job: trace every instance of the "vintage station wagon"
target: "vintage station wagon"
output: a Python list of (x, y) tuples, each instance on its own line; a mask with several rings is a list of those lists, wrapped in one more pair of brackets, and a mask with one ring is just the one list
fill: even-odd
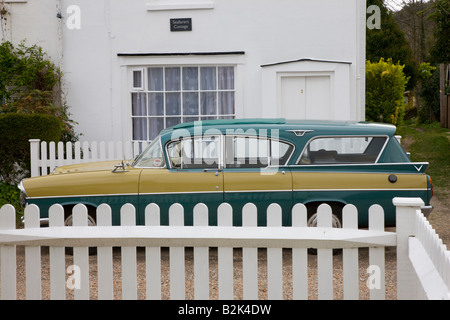
[(88, 206), (91, 224), (95, 224), (95, 208), (105, 202), (113, 208), (113, 224), (120, 224), (120, 207), (126, 203), (132, 203), (137, 209), (136, 222), (143, 225), (145, 208), (150, 203), (159, 204), (162, 213), (161, 224), (168, 224), (168, 208), (174, 203), (181, 203), (185, 209), (185, 225), (192, 225), (192, 208), (198, 203), (204, 203), (208, 205), (211, 225), (217, 225), (217, 207), (225, 201), (233, 207), (233, 223), (238, 226), (242, 224), (241, 208), (250, 201), (258, 206), (258, 225), (266, 225), (266, 207), (275, 202), (281, 205), (283, 212), (283, 225), (289, 225), (291, 221), (291, 209), (296, 202), (307, 205), (310, 225), (314, 225), (316, 209), (320, 203), (329, 203), (333, 210), (334, 226), (341, 227), (341, 213), (344, 205), (353, 204), (358, 208), (361, 227), (367, 225), (369, 206), (379, 204), (385, 209), (387, 226), (395, 225), (395, 210), (391, 200), (395, 197), (421, 197), (427, 206), (422, 209), (427, 213), (431, 212), (432, 185), (430, 177), (424, 173), (429, 163), (412, 163), (394, 135), (397, 128), (391, 125), (360, 122), (316, 121), (297, 121), (281, 119), (230, 119), (193, 122), (180, 124), (164, 130), (136, 159), (130, 161), (90, 163), (56, 168), (51, 175), (23, 180), (19, 186), (27, 203), (38, 205), (41, 209), (42, 221), (46, 220), (49, 207), (57, 202), (66, 208), (66, 223), (71, 224), (71, 208), (79, 202)]

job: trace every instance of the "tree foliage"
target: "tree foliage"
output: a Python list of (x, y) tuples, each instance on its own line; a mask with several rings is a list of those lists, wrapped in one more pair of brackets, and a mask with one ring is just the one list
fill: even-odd
[(435, 22), (435, 30), (434, 34), (435, 38), (435, 43), (431, 50), (431, 55), (434, 62), (439, 63), (450, 63), (450, 0), (436, 0), (433, 5), (436, 11), (429, 17)]
[(62, 134), (61, 138), (63, 141), (76, 140), (76, 135), (73, 128), (74, 122), (69, 119), (68, 107), (63, 103), (60, 82), (62, 76), (60, 71), (46, 56), (42, 48), (36, 45), (28, 47), (23, 42), (15, 48), (11, 42), (5, 42), (0, 45), (0, 113), (43, 114), (53, 115), (61, 120), (62, 128)]
[(40, 139), (43, 141), (59, 141), (61, 134), (61, 123), (59, 119), (53, 115), (8, 113), (6, 114), (0, 114), (0, 180), (10, 183), (17, 183), (20, 178), (28, 174), (30, 167), (30, 146), (29, 139)]
[(372, 61), (378, 61), (382, 58), (386, 59), (392, 59), (393, 62), (399, 64), (404, 65), (404, 73), (408, 78), (408, 82), (406, 88), (407, 90), (414, 88), (418, 79), (418, 71), (419, 65), (413, 58), (412, 52), (405, 34), (400, 28), (397, 23), (392, 12), (389, 11), (385, 6), (383, 0), (367, 0), (367, 6), (374, 5), (378, 6), (381, 11), (381, 28), (379, 29), (367, 30), (366, 43), (366, 59)]
[(366, 119), (369, 121), (384, 122), (391, 123), (395, 125), (401, 124), (405, 113), (404, 97), (403, 96), (408, 79), (403, 72), (404, 65), (394, 64), (391, 58), (385, 61), (382, 57), (378, 62), (373, 63), (369, 61), (366, 62)]

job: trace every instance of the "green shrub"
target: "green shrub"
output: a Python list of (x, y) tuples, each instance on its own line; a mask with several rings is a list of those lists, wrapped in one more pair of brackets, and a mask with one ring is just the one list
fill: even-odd
[(7, 114), (0, 114), (0, 180), (10, 183), (17, 183), (17, 177), (26, 174), (30, 169), (30, 146), (29, 139), (40, 139), (43, 141), (59, 141), (62, 133), (62, 125), (60, 120), (56, 117), (51, 115), (35, 114), (22, 114), (11, 113)]
[(21, 211), (22, 209), (20, 202), (20, 190), (14, 185), (10, 185), (4, 182), (0, 182), (0, 207), (1, 207), (6, 204), (10, 204), (14, 206), (16, 209), (16, 211)]
[(401, 124), (403, 120), (405, 112), (404, 92), (408, 81), (403, 72), (404, 66), (400, 65), (394, 64), (390, 58), (386, 62), (382, 57), (379, 62), (375, 63), (368, 61), (366, 63), (366, 120), (371, 121), (391, 123), (395, 125)]

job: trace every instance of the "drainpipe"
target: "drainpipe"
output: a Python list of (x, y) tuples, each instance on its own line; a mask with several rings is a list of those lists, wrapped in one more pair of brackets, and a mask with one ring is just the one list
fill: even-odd
[[(61, 0), (56, 0), (56, 7), (57, 29), (57, 38), (58, 48), (58, 66), (62, 76), (64, 76), (64, 72), (63, 55), (64, 55), (63, 48), (63, 20), (62, 5)], [(60, 77), (60, 84), (59, 82), (60, 90), (60, 95), (59, 100), (60, 98), (61, 107), (64, 103), (64, 99), (63, 94), (64, 90), (64, 79)]]

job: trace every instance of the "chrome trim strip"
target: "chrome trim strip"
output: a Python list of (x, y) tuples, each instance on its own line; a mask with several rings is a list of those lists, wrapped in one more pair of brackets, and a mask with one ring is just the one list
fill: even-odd
[[(399, 165), (429, 165), (429, 162), (396, 162), (392, 163), (362, 163), (332, 164), (310, 164), (312, 165), (304, 164), (302, 165), (298, 164), (292, 165), (288, 165), (288, 167), (294, 167), (292, 168), (303, 167), (307, 168), (312, 167), (317, 167), (338, 166), (378, 166)], [(371, 172), (374, 173), (378, 173), (376, 172)]]
[(303, 130), (300, 129), (296, 130), (286, 130), (286, 132), (290, 132), (294, 133), (297, 137), (303, 137), (306, 133), (313, 132), (315, 131), (313, 130)]
[(292, 191), (297, 192), (315, 192), (313, 191), (322, 192), (330, 192), (349, 191), (426, 191), (429, 189), (425, 188), (382, 188), (374, 189), (370, 188), (364, 189), (352, 189), (348, 188), (350, 189), (295, 189)]
[(64, 198), (68, 198), (87, 197), (92, 197), (111, 196), (137, 196), (140, 194), (136, 193), (125, 193), (121, 194), (100, 194), (80, 195), (68, 195), (48, 196), (30, 197), (26, 198), (30, 200), (39, 199), (49, 199)]
[(292, 192), (291, 188), (286, 190), (226, 190), (223, 192), (228, 193), (250, 193), (267, 192)]
[(100, 197), (123, 196), (133, 196), (156, 195), (163, 195), (186, 194), (204, 194), (227, 193), (251, 193), (284, 192), (328, 192), (351, 191), (428, 191), (427, 188), (384, 188), (373, 189), (369, 188), (367, 189), (293, 189), (295, 190), (287, 189), (275, 190), (271, 189), (263, 190), (230, 190), (206, 191), (184, 192), (163, 192), (147, 193), (113, 194), (103, 194), (81, 195), (69, 195), (53, 196), (31, 197), (26, 198), (32, 200), (39, 199), (49, 199), (66, 198), (89, 197)]

